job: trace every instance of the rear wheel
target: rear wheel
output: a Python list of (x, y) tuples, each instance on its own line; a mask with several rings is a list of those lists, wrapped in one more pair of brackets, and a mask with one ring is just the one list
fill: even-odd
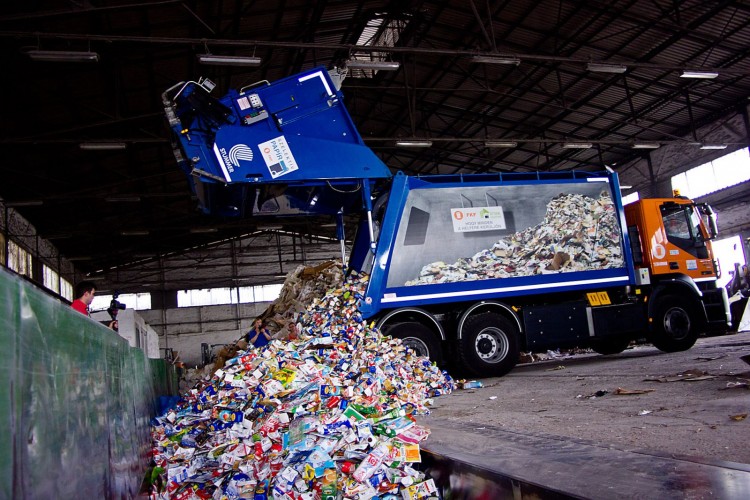
[(605, 355), (617, 354), (622, 352), (630, 345), (630, 338), (609, 338), (607, 339), (600, 339), (592, 342), (591, 347), (594, 351), (600, 354)]
[(506, 318), (500, 315), (492, 313), (485, 313), (470, 317), (466, 321), (459, 345), (459, 354), (464, 368), (474, 376), (483, 377), (501, 376), (509, 372), (516, 364), (519, 357), (518, 330), (514, 324)]
[(694, 345), (698, 337), (696, 322), (690, 311), (691, 304), (675, 296), (666, 296), (657, 303), (653, 319), (651, 341), (655, 347), (665, 352), (675, 352), (688, 350)]
[(385, 332), (392, 337), (401, 339), (404, 345), (415, 351), (417, 355), (428, 357), (439, 366), (442, 362), (442, 354), (439, 342), (435, 334), (422, 324), (413, 322), (395, 324)]

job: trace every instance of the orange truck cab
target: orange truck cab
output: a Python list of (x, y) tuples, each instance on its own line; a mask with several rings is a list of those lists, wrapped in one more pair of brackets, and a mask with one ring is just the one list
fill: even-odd
[(643, 295), (648, 307), (648, 320), (651, 329), (657, 331), (665, 329), (678, 330), (685, 328), (689, 322), (695, 322), (700, 330), (710, 332), (726, 331), (730, 320), (727, 294), (725, 288), (716, 286), (720, 271), (711, 246), (711, 240), (718, 236), (714, 214), (709, 205), (696, 203), (686, 198), (677, 196), (673, 198), (643, 199), (625, 206), (625, 214), (638, 282), (640, 287), (636, 292)]

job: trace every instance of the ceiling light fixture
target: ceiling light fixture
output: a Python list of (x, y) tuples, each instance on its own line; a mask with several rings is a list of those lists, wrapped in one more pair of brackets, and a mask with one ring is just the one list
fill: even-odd
[(11, 201), (5, 202), (5, 207), (21, 207), (36, 206), (40, 206), (44, 204), (43, 200), (22, 200), (20, 201)]
[(398, 70), (400, 66), (400, 62), (384, 61), (379, 61), (361, 60), (353, 59), (346, 62), (346, 67), (349, 69), (375, 70), (394, 71)]
[(109, 196), (111, 197), (106, 197), (103, 199), (107, 202), (140, 202), (141, 198), (138, 196)]
[(146, 236), (150, 234), (151, 233), (147, 230), (124, 230), (119, 233), (123, 236)]
[(587, 70), (593, 72), (606, 73), (621, 74), (626, 72), (628, 68), (624, 65), (615, 64), (593, 63), (587, 63)]
[(432, 147), (432, 141), (426, 140), (400, 140), (396, 142), (396, 146), (409, 147)]
[(34, 49), (26, 51), (26, 53), (33, 61), (56, 62), (99, 62), (99, 56), (97, 52), (83, 51), (65, 51), (43, 50)]
[(209, 54), (198, 54), (198, 59), (200, 63), (208, 65), (244, 66), (259, 66), (263, 60), (259, 57), (251, 56), (250, 57), (242, 56), (229, 56)]
[(196, 234), (205, 233), (214, 233), (218, 232), (218, 228), (208, 227), (196, 227), (194, 228), (190, 228), (190, 233)]
[(701, 144), (699, 149), (706, 150), (722, 150), (727, 148), (727, 144)]
[(514, 148), (518, 146), (518, 143), (514, 141), (485, 141), (484, 143), (485, 147), (490, 148)]
[(100, 151), (119, 150), (123, 150), (127, 148), (127, 144), (123, 142), (86, 142), (78, 144), (81, 150), (92, 151)]
[(518, 66), (521, 61), (519, 57), (513, 56), (490, 56), (478, 55), (471, 58), (472, 62), (477, 63), (492, 64), (507, 65), (511, 65)]
[(632, 149), (657, 149), (661, 146), (660, 143), (635, 142), (631, 146)]
[(593, 147), (592, 143), (572, 142), (568, 143), (563, 143), (562, 146), (563, 149), (588, 149)]
[(719, 72), (703, 71), (693, 71), (687, 70), (682, 72), (680, 76), (682, 78), (705, 79), (713, 79), (719, 76)]

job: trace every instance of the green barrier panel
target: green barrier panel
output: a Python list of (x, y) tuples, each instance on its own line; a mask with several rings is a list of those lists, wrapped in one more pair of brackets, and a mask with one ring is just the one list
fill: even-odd
[(0, 498), (132, 498), (137, 495), (148, 461), (146, 455), (149, 445), (149, 420), (155, 413), (157, 395), (176, 394), (174, 369), (162, 360), (147, 359), (141, 350), (132, 348), (116, 333), (80, 314), (7, 271), (0, 269), (0, 348), (6, 358), (0, 370), (0, 401), (6, 432), (1, 433), (0, 474)]

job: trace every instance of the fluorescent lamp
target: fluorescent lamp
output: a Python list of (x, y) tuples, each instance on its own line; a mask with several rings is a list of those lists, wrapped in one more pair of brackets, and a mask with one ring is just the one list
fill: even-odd
[(686, 71), (688, 70), (682, 72), (681, 77), (683, 78), (706, 79), (712, 79), (718, 77), (719, 73), (718, 72), (702, 71)]
[(701, 144), (699, 149), (706, 150), (722, 150), (727, 148), (727, 144)]
[(478, 55), (472, 57), (472, 62), (477, 63), (494, 64), (507, 65), (511, 65), (518, 66), (521, 61), (519, 57), (513, 56), (486, 56)]
[(591, 63), (587, 63), (587, 69), (588, 71), (604, 73), (610, 73), (621, 74), (627, 71), (627, 66), (615, 64)]
[(396, 142), (396, 146), (411, 147), (432, 147), (432, 141), (426, 140), (401, 140)]
[(119, 233), (123, 236), (146, 236), (150, 234), (148, 230), (124, 230)]
[(252, 57), (238, 56), (226, 56), (210, 54), (198, 54), (198, 59), (200, 63), (210, 65), (246, 66), (259, 66), (263, 60), (259, 57), (251, 56)]
[(127, 144), (122, 142), (86, 142), (78, 144), (81, 150), (93, 151), (116, 150), (123, 150), (127, 148)]
[(588, 149), (592, 147), (592, 143), (571, 142), (569, 143), (563, 143), (562, 146), (563, 149)]
[(56, 62), (99, 62), (99, 56), (97, 52), (83, 51), (65, 51), (39, 50), (33, 49), (26, 52), (26, 53), (33, 61)]
[(518, 143), (513, 141), (485, 141), (484, 146), (490, 148), (513, 148), (517, 147)]
[(346, 67), (349, 69), (361, 69), (393, 71), (398, 70), (400, 66), (400, 62), (362, 60), (353, 59), (346, 62)]
[(26, 200), (22, 201), (18, 201), (6, 202), (4, 206), (11, 207), (20, 207), (35, 206), (39, 206), (43, 205), (43, 200)]
[(214, 233), (218, 232), (218, 228), (208, 227), (196, 227), (190, 229), (190, 233), (196, 234), (203, 233)]
[(138, 196), (109, 196), (111, 197), (106, 197), (103, 199), (107, 202), (140, 202), (141, 198)]
[(631, 145), (632, 150), (633, 149), (658, 149), (661, 145), (658, 143), (648, 143), (644, 142), (640, 143), (636, 142)]

